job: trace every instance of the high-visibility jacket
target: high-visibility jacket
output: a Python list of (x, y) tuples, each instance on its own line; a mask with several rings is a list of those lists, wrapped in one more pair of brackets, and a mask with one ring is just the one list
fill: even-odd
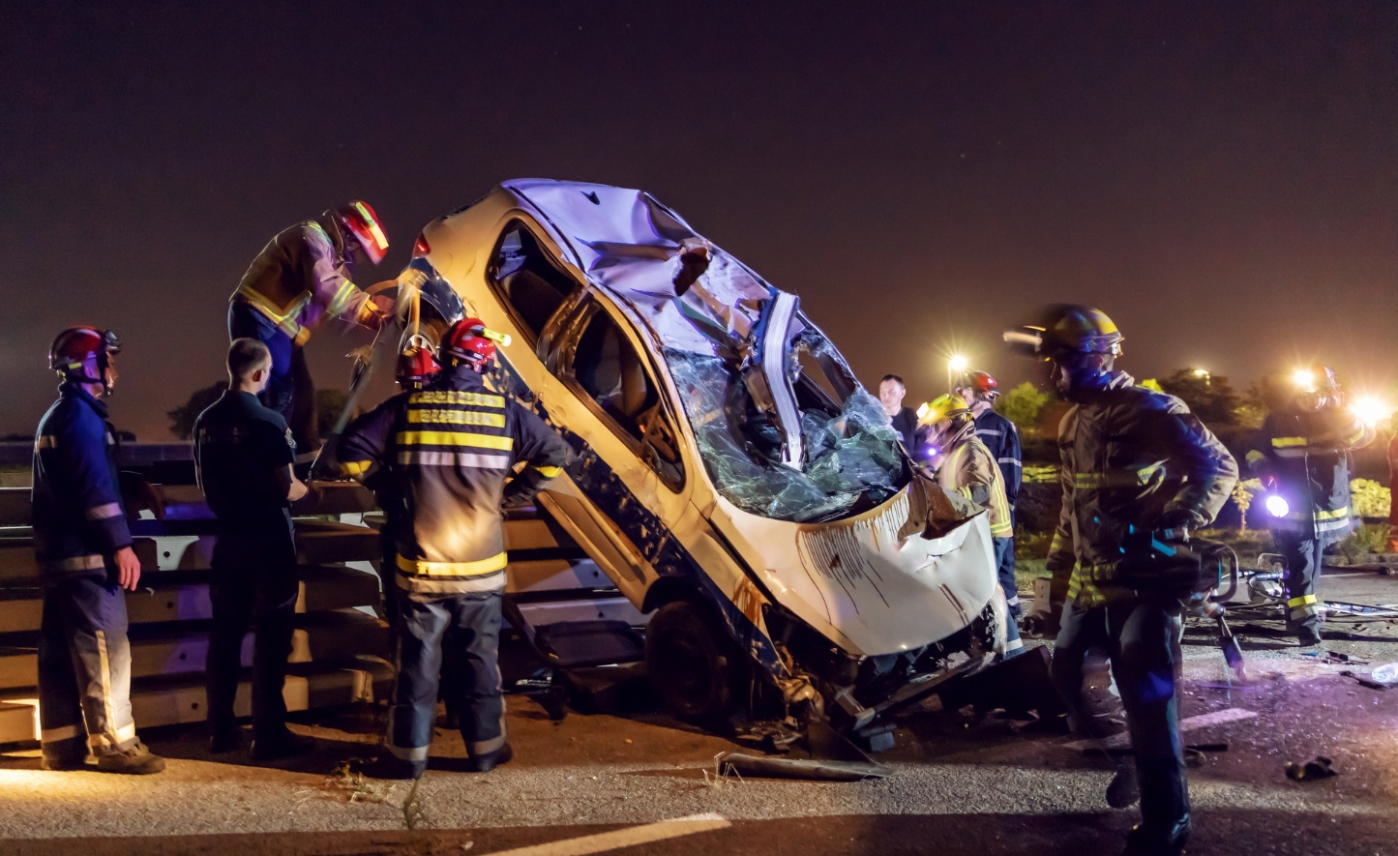
[(114, 566), (113, 553), (133, 543), (119, 489), (115, 431), (107, 419), (107, 406), (75, 383), (63, 383), (58, 399), (41, 418), (36, 436), (33, 459), (32, 520), (36, 558), (43, 575), (50, 580), (76, 576), (105, 576)]
[(1007, 417), (988, 409), (975, 417), (976, 435), (993, 457), (1002, 475), (1005, 495), (1011, 511), (1015, 508), (1022, 479), (1021, 445), (1016, 426)]
[(368, 296), (351, 281), (352, 253), (330, 211), (319, 218), (299, 223), (280, 232), (256, 256), (230, 299), (247, 303), (265, 316), (299, 346), (307, 341), (315, 325), (325, 317), (340, 317), (353, 322), (358, 321), (366, 310)]
[(1212, 522), (1235, 486), (1239, 470), (1232, 455), (1177, 397), (1134, 385), (1134, 378), (1123, 372), (1113, 372), (1104, 388), (1083, 395), (1060, 422), (1058, 442), (1061, 460), (1062, 508), (1046, 565), (1057, 583), (1067, 576), (1067, 597), (1088, 609), (1103, 604), (1111, 592), (1102, 590), (1115, 578), (1124, 539), (1131, 527), (1153, 531), (1166, 513), (1184, 518), (1187, 526), (1197, 528)]
[(397, 504), (390, 517), (399, 589), (414, 593), (446, 595), (503, 590), (506, 564), (501, 508), (507, 479), (517, 461), (526, 461), (526, 468), (510, 483), (510, 500), (531, 498), (544, 483), (560, 474), (568, 453), (562, 439), (537, 416), (514, 401), (487, 389), (480, 374), (464, 365), (439, 371), (427, 389), (399, 394), (353, 422), (343, 434), (337, 452), (344, 473), (371, 479), (379, 492)]
[(980, 442), (974, 431), (966, 431), (950, 443), (937, 470), (938, 483), (946, 490), (958, 493), (975, 503), (988, 509), (991, 535), (996, 538), (1011, 538), (1014, 533), (1009, 505), (1005, 495), (1002, 475), (986, 446)]
[(1268, 414), (1244, 458), (1255, 476), (1265, 479), (1275, 479), (1277, 492), (1288, 502), (1288, 514), (1279, 518), (1269, 517), (1269, 524), (1274, 530), (1294, 533), (1310, 538), (1336, 539), (1348, 533), (1353, 525), (1349, 479), (1349, 452), (1367, 445), (1374, 439), (1375, 430), (1349, 412), (1337, 407), (1328, 407), (1313, 413), (1297, 409)]

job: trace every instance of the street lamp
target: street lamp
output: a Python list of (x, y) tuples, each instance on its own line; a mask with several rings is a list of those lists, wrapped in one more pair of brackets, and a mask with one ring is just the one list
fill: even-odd
[(1207, 387), (1211, 384), (1211, 374), (1208, 369), (1196, 368), (1191, 371), (1194, 377), (1203, 381)]
[(947, 364), (948, 374), (948, 392), (954, 392), (956, 377), (966, 370), (969, 366), (969, 360), (963, 355), (956, 354), (950, 357)]

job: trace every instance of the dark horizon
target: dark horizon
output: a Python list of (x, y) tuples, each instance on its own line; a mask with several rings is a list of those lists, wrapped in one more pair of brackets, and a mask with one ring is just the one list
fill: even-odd
[[(84, 322), (117, 329), (126, 345), (112, 417), (144, 441), (167, 438), (165, 412), (223, 375), (226, 300), (252, 257), (276, 231), (349, 197), (367, 198), (381, 213), (393, 244), (385, 264), (357, 277), (363, 286), (397, 273), (422, 225), (509, 178), (535, 175), (645, 188), (778, 287), (795, 292), (871, 387), (887, 371), (907, 377), (911, 404), (940, 391), (951, 346), (1013, 387), (1033, 370), (1001, 349), (998, 334), (1049, 301), (1089, 302), (1112, 315), (1128, 338), (1121, 366), (1141, 379), (1200, 365), (1244, 388), (1267, 371), (1321, 359), (1355, 389), (1398, 392), (1391, 292), (1398, 270), (1398, 6), (1264, 3), (1183, 9), (1176, 5), (897, 7), (829, 15), (739, 6), (693, 13), (641, 4), (523, 9), (246, 3), (229, 12), (201, 4), (0, 8), (0, 187), (0, 253), (8, 310), (0, 323), (0, 434), (31, 434), (57, 383), (43, 365), (48, 342), (61, 327)], [(364, 339), (322, 329), (308, 348), (318, 386), (344, 386), (350, 369), (344, 354)]]

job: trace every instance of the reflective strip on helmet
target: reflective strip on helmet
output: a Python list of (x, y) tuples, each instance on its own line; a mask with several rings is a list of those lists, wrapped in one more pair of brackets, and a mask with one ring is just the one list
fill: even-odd
[(409, 431), (396, 434), (396, 443), (401, 446), (433, 445), (452, 446), (468, 446), (509, 451), (513, 448), (513, 437), (462, 432), (438, 431)]
[(442, 451), (399, 451), (396, 463), (403, 465), (464, 467), (497, 470), (508, 470), (511, 465), (510, 456), (503, 455)]
[(372, 466), (373, 461), (365, 460), (367, 461), (340, 462), (340, 468), (343, 473), (351, 477), (356, 477), (364, 474)]
[(108, 503), (90, 508), (86, 512), (86, 516), (89, 521), (99, 521), (118, 517), (123, 514), (122, 508), (119, 503)]
[(1287, 448), (1302, 447), (1308, 444), (1306, 437), (1273, 437), (1271, 443), (1273, 448)]
[(557, 478), (563, 471), (563, 467), (553, 466), (539, 466), (533, 468), (542, 476), (547, 479)]
[(497, 395), (472, 392), (449, 390), (429, 390), (412, 394), (407, 402), (411, 405), (426, 404), (461, 404), (495, 408), (500, 409), (505, 407), (505, 401), (504, 397)]
[(359, 214), (363, 217), (366, 229), (368, 230), (375, 245), (381, 251), (386, 250), (390, 244), (375, 217), (362, 202), (355, 201), (354, 206)]
[(89, 555), (73, 557), (66, 559), (52, 561), (45, 563), (45, 567), (52, 571), (67, 572), (104, 569), (106, 565), (105, 556), (98, 554), (89, 554)]
[(504, 569), (508, 563), (506, 551), (485, 559), (465, 562), (433, 562), (409, 559), (400, 555), (395, 560), (400, 570), (413, 575), (433, 577), (461, 577), (478, 576), (493, 573)]
[(466, 425), (477, 425), (500, 428), (506, 427), (503, 414), (495, 413), (483, 413), (478, 411), (427, 409), (428, 410), (410, 409), (407, 412), (407, 421), (414, 424), (431, 423)]

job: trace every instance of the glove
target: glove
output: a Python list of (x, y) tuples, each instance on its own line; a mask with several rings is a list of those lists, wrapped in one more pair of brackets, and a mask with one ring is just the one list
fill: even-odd
[(1182, 509), (1167, 510), (1154, 524), (1154, 531), (1161, 533), (1161, 540), (1188, 540), (1188, 531), (1194, 524), (1194, 515), (1189, 511)]

